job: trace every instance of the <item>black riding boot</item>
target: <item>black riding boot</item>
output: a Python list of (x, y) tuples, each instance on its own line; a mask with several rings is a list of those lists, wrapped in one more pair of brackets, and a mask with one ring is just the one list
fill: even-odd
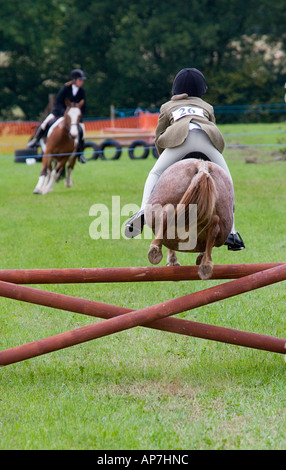
[(126, 222), (125, 235), (128, 238), (133, 238), (142, 233), (145, 222), (144, 217), (144, 212), (145, 211), (141, 210), (135, 214)]
[(86, 160), (83, 154), (84, 148), (84, 140), (80, 138), (79, 143), (77, 148), (78, 160), (78, 161), (82, 163), (86, 163)]
[(35, 148), (39, 142), (42, 137), (44, 137), (45, 133), (45, 129), (44, 131), (40, 125), (36, 132), (34, 137), (30, 140), (27, 146), (27, 148)]
[(225, 243), (228, 247), (228, 250), (234, 251), (238, 251), (244, 249), (245, 247), (245, 245), (239, 233), (237, 232), (235, 233), (230, 233)]

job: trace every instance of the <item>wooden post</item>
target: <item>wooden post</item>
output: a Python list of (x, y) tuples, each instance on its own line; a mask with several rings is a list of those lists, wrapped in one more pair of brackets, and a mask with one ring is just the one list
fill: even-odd
[(110, 114), (111, 124), (111, 128), (114, 128), (115, 127), (114, 123), (115, 115), (115, 109), (114, 105), (110, 105)]

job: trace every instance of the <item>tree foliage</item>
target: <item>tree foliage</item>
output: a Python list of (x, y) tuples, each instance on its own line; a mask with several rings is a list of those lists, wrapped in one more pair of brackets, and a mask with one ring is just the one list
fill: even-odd
[(206, 75), (209, 88), (207, 99), (214, 105), (266, 103), (282, 102), (284, 98), (286, 37), (285, 33), (286, 15), (283, 0), (260, 0), (216, 0), (171, 0), (167, 2), (114, 0), (50, 0), (45, 3), (35, 0), (0, 0), (1, 12), (0, 35), (0, 51), (1, 119), (14, 118), (16, 109), (24, 119), (37, 119), (46, 107), (49, 93), (55, 93), (69, 77), (71, 69), (78, 67), (83, 69), (88, 78), (85, 85), (88, 95), (88, 116), (106, 116), (112, 103), (118, 108), (157, 107), (170, 96), (171, 85), (176, 72), (184, 67), (197, 67)]

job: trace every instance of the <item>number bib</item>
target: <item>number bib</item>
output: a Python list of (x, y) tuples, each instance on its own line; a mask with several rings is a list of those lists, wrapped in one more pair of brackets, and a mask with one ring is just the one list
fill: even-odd
[(174, 121), (176, 121), (181, 118), (187, 116), (197, 116), (205, 118), (202, 108), (190, 106), (183, 106), (173, 112), (172, 113)]

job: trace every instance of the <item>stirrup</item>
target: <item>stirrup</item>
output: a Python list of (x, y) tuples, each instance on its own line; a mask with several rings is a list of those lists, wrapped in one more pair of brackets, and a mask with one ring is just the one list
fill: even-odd
[(230, 233), (225, 243), (228, 247), (228, 250), (234, 251), (238, 251), (244, 249), (245, 247), (245, 245), (238, 231), (235, 233)]
[(126, 222), (125, 235), (128, 238), (133, 238), (142, 233), (145, 221), (144, 220), (144, 212), (145, 211), (141, 210), (135, 214)]

